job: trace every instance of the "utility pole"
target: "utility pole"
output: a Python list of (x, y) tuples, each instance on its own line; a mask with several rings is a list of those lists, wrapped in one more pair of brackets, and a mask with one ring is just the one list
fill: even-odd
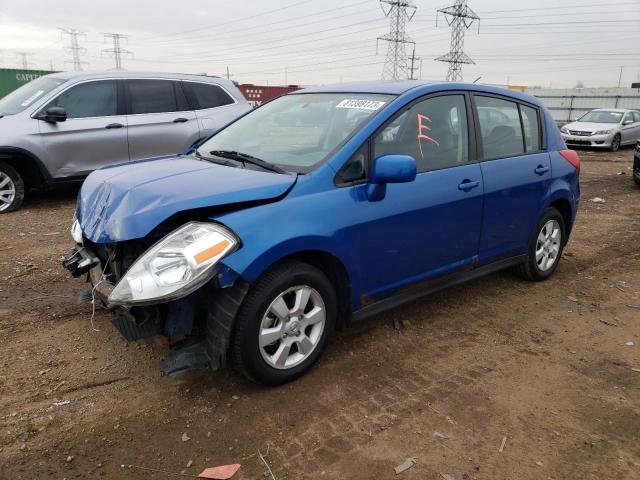
[(620, 67), (619, 77), (618, 84), (618, 88), (621, 87), (621, 84), (623, 69), (625, 67), (621, 66)]
[(73, 69), (75, 71), (83, 71), (83, 65), (88, 65), (87, 62), (80, 61), (80, 54), (86, 52), (86, 49), (79, 46), (78, 37), (85, 34), (85, 32), (81, 32), (75, 29), (58, 28), (61, 32), (61, 38), (64, 38), (65, 35), (68, 35), (70, 40), (70, 46), (64, 50), (72, 55), (72, 60), (64, 62), (67, 63), (72, 63)]
[(287, 86), (288, 84), (288, 67), (285, 67), (284, 72), (284, 81), (285, 79), (284, 85)]
[(463, 51), (464, 43), (464, 36), (466, 31), (474, 21), (480, 19), (472, 9), (467, 6), (467, 0), (455, 0), (454, 5), (438, 10), (436, 14), (443, 13), (448, 25), (452, 28), (450, 50), (448, 53), (437, 58), (434, 60), (449, 63), (449, 67), (446, 79), (448, 81), (462, 81), (462, 65), (476, 63)]
[(411, 44), (415, 45), (415, 43), (410, 37), (406, 35), (406, 23), (412, 19), (415, 14), (417, 8), (411, 0), (380, 0), (381, 8), (386, 17), (390, 18), (390, 29), (389, 33), (377, 38), (376, 51), (378, 47), (378, 41), (382, 40), (388, 43), (387, 52), (382, 74), (382, 78), (389, 80), (397, 80), (409, 78), (409, 68), (405, 48), (406, 44)]
[[(415, 80), (417, 79), (415, 75), (416, 70), (418, 70), (418, 68), (421, 68), (421, 58), (415, 56), (415, 45), (414, 45), (411, 57), (409, 57), (411, 61), (410, 68), (410, 74), (409, 79), (411, 80)], [(420, 67), (415, 62), (419, 60), (420, 62)]]
[(229, 81), (230, 77), (229, 66), (227, 66), (226, 69), (226, 77)]
[(123, 70), (122, 61), (123, 57), (130, 56), (132, 52), (126, 49), (122, 48), (121, 43), (122, 40), (126, 40), (129, 36), (117, 33), (104, 33), (105, 41), (109, 39), (113, 42), (113, 47), (109, 49), (105, 49), (102, 51), (114, 57), (115, 63), (115, 70)]
[(27, 70), (31, 68), (29, 67), (34, 64), (28, 61), (28, 57), (32, 55), (31, 53), (25, 52), (16, 52), (20, 60), (20, 65), (23, 69)]

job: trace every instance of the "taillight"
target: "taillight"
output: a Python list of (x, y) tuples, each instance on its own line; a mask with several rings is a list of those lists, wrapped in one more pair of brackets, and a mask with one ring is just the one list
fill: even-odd
[(580, 172), (580, 159), (578, 155), (574, 150), (567, 149), (559, 151), (559, 154), (571, 164), (575, 168), (577, 172)]

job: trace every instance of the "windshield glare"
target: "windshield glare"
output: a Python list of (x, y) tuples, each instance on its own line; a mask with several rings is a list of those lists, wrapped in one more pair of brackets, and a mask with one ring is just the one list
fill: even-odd
[(247, 154), (277, 165), (288, 171), (303, 173), (309, 172), (319, 165), (342, 142), (393, 98), (391, 95), (334, 93), (314, 93), (312, 94), (293, 94), (279, 98), (260, 107), (221, 131), (198, 148), (198, 153), (204, 156), (210, 156), (211, 151), (229, 150)]
[(586, 114), (577, 121), (583, 122), (602, 123), (618, 123), (622, 120), (623, 112), (609, 111), (591, 111)]
[(40, 77), (24, 85), (0, 99), (0, 114), (7, 115), (12, 115), (20, 112), (24, 110), (57, 87), (65, 82), (65, 80), (49, 77)]

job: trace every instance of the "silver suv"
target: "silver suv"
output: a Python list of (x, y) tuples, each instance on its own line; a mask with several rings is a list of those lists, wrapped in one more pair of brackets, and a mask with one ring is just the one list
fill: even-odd
[(110, 165), (144, 158), (180, 153), (252, 108), (231, 81), (216, 77), (187, 75), (120, 72), (98, 73), (57, 73), (41, 77), (0, 99), (0, 214), (19, 209), (28, 189), (49, 189), (59, 184), (81, 180), (93, 170)]

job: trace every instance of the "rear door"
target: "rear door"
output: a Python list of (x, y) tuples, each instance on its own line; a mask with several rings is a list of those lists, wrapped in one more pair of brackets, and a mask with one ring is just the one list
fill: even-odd
[(117, 80), (95, 80), (72, 85), (61, 93), (41, 109), (38, 114), (43, 113), (49, 108), (55, 106), (63, 107), (67, 114), (67, 120), (63, 122), (51, 123), (38, 119), (38, 126), (46, 156), (46, 165), (54, 178), (85, 176), (93, 170), (108, 165), (124, 162), (129, 160), (126, 125), (126, 118), (119, 107), (121, 93)]
[(495, 117), (504, 118), (501, 123), (489, 122), (486, 115), (477, 115), (477, 135), (480, 140), (479, 145), (484, 191), (483, 221), (480, 245), (480, 263), (526, 253), (528, 244), (546, 193), (551, 181), (551, 169), (550, 158), (543, 141), (542, 114), (537, 107), (516, 102), (512, 99), (482, 94), (474, 94), (475, 112), (485, 109), (500, 112)]
[(126, 90), (129, 155), (132, 160), (164, 155), (176, 154), (185, 150), (199, 139), (199, 128), (195, 113), (189, 106), (181, 86), (180, 82), (162, 79), (129, 79), (124, 81)]

